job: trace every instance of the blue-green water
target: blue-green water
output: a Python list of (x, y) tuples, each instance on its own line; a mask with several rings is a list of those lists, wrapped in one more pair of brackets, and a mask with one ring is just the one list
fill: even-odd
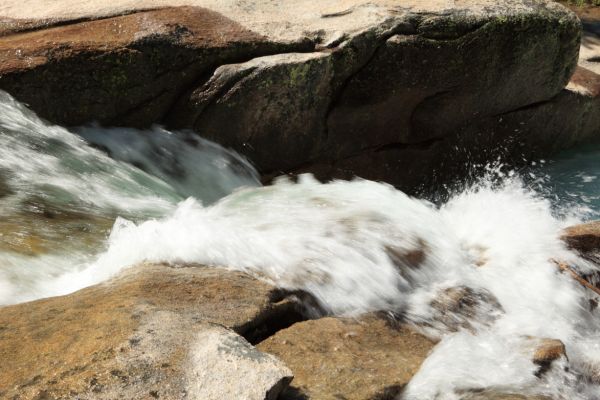
[(600, 143), (581, 146), (562, 153), (555, 157), (536, 164), (532, 172), (538, 177), (542, 177), (542, 185), (554, 204), (564, 209), (577, 208), (585, 220), (600, 219)]

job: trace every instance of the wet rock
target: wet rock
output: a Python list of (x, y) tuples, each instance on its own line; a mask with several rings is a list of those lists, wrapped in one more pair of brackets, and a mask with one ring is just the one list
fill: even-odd
[(517, 394), (504, 392), (494, 391), (486, 391), (488, 390), (479, 392), (467, 394), (461, 397), (460, 396), (460, 400), (551, 400), (547, 397), (541, 396), (536, 396)]
[(541, 364), (550, 363), (555, 360), (563, 356), (567, 357), (566, 356), (566, 352), (564, 344), (560, 340), (556, 339), (541, 339), (541, 341), (536, 348), (533, 358), (533, 362), (537, 364)]
[(282, 399), (300, 399), (304, 398), (319, 399), (393, 399), (416, 372), (434, 345), (434, 342), (406, 327), (393, 327), (383, 319), (372, 316), (365, 316), (357, 319), (325, 318), (298, 323), (285, 330), (280, 331), (257, 346), (261, 350), (275, 355), (284, 361), (291, 369), (295, 377), (290, 387), (282, 395)]
[[(0, 17), (0, 86), (53, 122), (71, 125), (97, 120), (102, 124), (144, 126), (159, 122), (175, 128), (191, 128), (250, 157), (266, 178), (282, 173), (313, 172), (325, 178), (358, 176), (392, 182), (407, 190), (426, 183), (430, 177), (453, 176), (452, 166), (462, 165), (473, 150), (488, 157), (504, 134), (466, 128), (555, 98), (567, 84), (575, 66), (580, 41), (580, 24), (573, 14), (553, 1), (477, 0), (467, 2), (366, 0), (265, 2), (261, 1), (172, 0), (112, 1), (107, 5), (87, 1), (61, 0), (51, 7), (37, 0), (24, 4), (17, 0), (5, 0)], [(542, 118), (531, 123), (533, 133), (546, 134), (548, 124)], [(469, 144), (481, 136), (485, 139), (483, 148)], [(572, 143), (561, 138), (555, 142), (561, 149)], [(528, 156), (528, 145), (513, 151)], [(516, 142), (524, 141), (528, 136), (524, 133), (516, 135)], [(540, 152), (551, 150), (544, 144)], [(570, 112), (559, 110), (562, 117)]]
[(443, 331), (456, 331), (462, 329), (474, 330), (477, 326), (491, 325), (504, 311), (501, 305), (493, 295), (484, 289), (475, 289), (463, 286), (447, 288), (439, 292), (435, 299), (430, 303), (433, 313), (431, 317), (431, 321), (424, 323), (424, 326), (430, 326)]
[(232, 398), (229, 390), (237, 390), (236, 398), (259, 399), (275, 399), (291, 378), (290, 371), (280, 361), (255, 349), (241, 336), (250, 333), (290, 304), (287, 300), (273, 297), (273, 287), (243, 274), (205, 267), (174, 268), (163, 265), (141, 265), (123, 273), (113, 280), (64, 296), (0, 308), (0, 376), (0, 398), (29, 399), (54, 398), (103, 399), (111, 398), (212, 399)]
[(536, 373), (536, 376), (540, 377), (551, 368), (553, 362), (561, 358), (567, 358), (566, 348), (562, 341), (557, 339), (545, 338), (530, 338), (528, 339), (535, 348), (532, 359), (533, 363), (539, 366), (539, 368)]
[(562, 238), (570, 248), (577, 251), (584, 257), (599, 264), (600, 264), (600, 220), (591, 222), (567, 228), (563, 233)]

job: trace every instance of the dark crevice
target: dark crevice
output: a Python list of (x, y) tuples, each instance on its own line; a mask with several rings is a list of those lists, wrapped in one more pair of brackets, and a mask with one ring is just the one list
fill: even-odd
[(279, 395), (278, 400), (309, 400), (310, 398), (309, 396), (300, 389), (296, 387), (293, 386), (289, 386)]
[(324, 309), (314, 297), (306, 292), (302, 291), (289, 291), (280, 289), (276, 289), (271, 294), (270, 305), (252, 320), (240, 326), (232, 328), (252, 345), (256, 345), (267, 339), (282, 330), (288, 328), (296, 323), (313, 319), (326, 315)]
[(297, 305), (289, 302), (285, 302), (280, 305), (276, 305), (262, 314), (255, 320), (241, 328), (238, 332), (241, 335), (253, 345), (256, 345), (261, 342), (274, 335), (278, 332), (289, 327), (298, 322), (308, 320), (301, 312)]
[(396, 400), (403, 390), (406, 385), (392, 385), (387, 387), (386, 387), (369, 400)]

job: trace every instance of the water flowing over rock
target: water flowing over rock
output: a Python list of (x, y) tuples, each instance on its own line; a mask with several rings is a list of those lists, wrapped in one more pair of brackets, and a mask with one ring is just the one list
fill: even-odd
[[(362, 0), (265, 2), (261, 1), (174, 0), (114, 1), (109, 5), (63, 0), (49, 7), (37, 2), (6, 1), (0, 9), (0, 87), (31, 106), (41, 116), (59, 124), (76, 125), (95, 120), (106, 125), (146, 126), (158, 122), (170, 128), (192, 128), (202, 135), (250, 157), (266, 179), (284, 172), (312, 171), (323, 177), (361, 177), (385, 180), (409, 189), (444, 176), (448, 178), (465, 161), (490, 160), (499, 142), (506, 153), (525, 157), (542, 154), (598, 135), (600, 124), (592, 115), (598, 106), (593, 90), (583, 97), (564, 90), (575, 68), (580, 44), (580, 24), (575, 15), (553, 1), (530, 2), (517, 0), (419, 1)], [(547, 117), (557, 113), (560, 124), (547, 136)], [(568, 132), (582, 117), (586, 125)]]
[(518, 394), (505, 393), (493, 391), (484, 391), (479, 393), (468, 394), (460, 398), (460, 400), (550, 400), (549, 398), (541, 396), (529, 396)]
[(0, 358), (5, 361), (0, 366), (0, 397), (15, 399), (73, 398), (88, 399), (124, 398), (129, 399), (153, 398), (168, 399), (220, 399), (229, 398), (273, 400), (292, 378), (290, 370), (274, 357), (260, 352), (239, 335), (253, 336), (272, 317), (291, 310), (291, 303), (273, 298), (273, 287), (242, 274), (211, 268), (196, 267), (174, 268), (163, 265), (144, 265), (134, 268), (103, 284), (91, 287), (67, 296), (51, 298), (0, 309)]

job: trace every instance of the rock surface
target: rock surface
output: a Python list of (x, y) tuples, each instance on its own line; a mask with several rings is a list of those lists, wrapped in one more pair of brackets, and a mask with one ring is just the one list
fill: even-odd
[(289, 389), (282, 394), (282, 399), (382, 399), (393, 399), (416, 372), (434, 345), (432, 341), (406, 327), (393, 328), (384, 320), (371, 315), (357, 319), (325, 318), (297, 323), (286, 329), (278, 332), (257, 346), (261, 350), (276, 355), (290, 367), (295, 377)]
[(519, 394), (508, 393), (504, 392), (490, 391), (484, 391), (484, 392), (468, 394), (460, 398), (460, 400), (550, 400), (549, 398), (542, 396), (530, 396)]
[(564, 233), (562, 237), (569, 247), (579, 252), (582, 256), (595, 262), (600, 265), (600, 221), (594, 221), (584, 224), (578, 225), (565, 229)]
[(244, 338), (225, 328), (217, 328), (213, 325), (210, 329), (204, 329), (197, 334), (191, 349), (191, 359), (187, 397), (205, 400), (240, 399), (247, 399), (276, 400), (281, 392), (289, 383), (293, 377), (291, 371), (279, 360), (275, 357), (261, 352), (247, 342)]
[(566, 350), (564, 345), (561, 340), (555, 339), (551, 339), (546, 338), (542, 339), (538, 339), (538, 343), (533, 356), (533, 362), (538, 365), (549, 364), (561, 357), (566, 356)]
[(432, 313), (430, 321), (423, 322), (424, 328), (433, 327), (440, 331), (458, 331), (462, 329), (474, 331), (478, 328), (491, 325), (494, 321), (504, 313), (504, 309), (495, 297), (490, 292), (481, 289), (477, 290), (466, 286), (459, 286), (457, 287), (451, 287), (440, 291), (430, 304)]
[[(218, 0), (116, 0), (108, 4), (91, 1), (61, 0), (50, 5), (40, 0), (5, 0), (0, 7), (0, 87), (31, 106), (39, 115), (58, 123), (72, 125), (96, 120), (103, 124), (144, 126), (158, 122), (173, 128), (193, 128), (202, 135), (233, 148), (248, 156), (265, 176), (309, 170), (325, 177), (348, 177), (356, 175), (390, 181), (407, 190), (421, 183), (436, 170), (448, 170), (447, 164), (462, 163), (469, 155), (456, 147), (472, 150), (478, 140), (493, 149), (503, 133), (485, 131), (486, 124), (506, 114), (520, 124), (521, 114), (509, 115), (555, 98), (567, 84), (575, 66), (580, 42), (580, 24), (574, 15), (553, 1), (497, 0), (424, 1), (360, 0), (287, 0), (282, 2)], [(541, 118), (531, 123), (531, 130), (541, 136), (547, 129)], [(560, 148), (571, 144), (574, 135), (559, 138)], [(596, 133), (592, 130), (584, 130), (577, 140)], [(549, 151), (545, 142), (536, 150)]]
[(581, 19), (584, 31), (582, 40), (582, 44), (580, 52), (580, 58), (579, 63), (586, 68), (591, 70), (600, 75), (600, 7), (596, 6), (578, 6), (571, 4), (567, 4), (579, 17)]
[(289, 313), (292, 304), (275, 296), (272, 287), (243, 274), (212, 268), (194, 267), (174, 268), (163, 265), (143, 265), (127, 271), (111, 281), (85, 289), (70, 295), (0, 308), (0, 369), (0, 399), (48, 399), (63, 398), (96, 399), (122, 398), (131, 399), (214, 399), (233, 398), (262, 400), (275, 398), (292, 378), (290, 370), (274, 357), (262, 353), (251, 346), (239, 333), (252, 339), (271, 318), (280, 321), (282, 313)]

